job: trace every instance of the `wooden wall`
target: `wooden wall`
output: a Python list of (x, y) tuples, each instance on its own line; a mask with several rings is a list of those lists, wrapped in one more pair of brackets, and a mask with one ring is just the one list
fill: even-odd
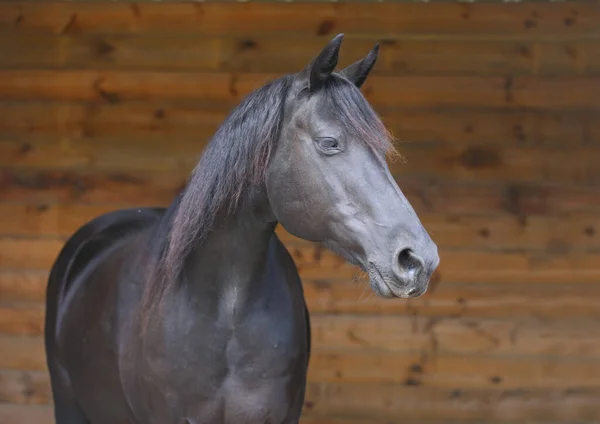
[(338, 31), (347, 33), (341, 57), (343, 67), (365, 54), (376, 40), (382, 42), (380, 59), (364, 91), (393, 131), (408, 162), (391, 166), (400, 184), (440, 247), (442, 263), (428, 294), (417, 301), (382, 301), (352, 279), (356, 270), (329, 252), (282, 234), (300, 266), (312, 315), (314, 352), (303, 422), (315, 424), (450, 423), (585, 423), (600, 422), (600, 165), (600, 6), (598, 2), (475, 4), (292, 4), (129, 3), (110, 2), (0, 3), (0, 423), (51, 424), (50, 395), (41, 335), (46, 274), (64, 240), (79, 224), (102, 212), (129, 205), (166, 205), (180, 188), (209, 136), (243, 95), (273, 75), (300, 70)]

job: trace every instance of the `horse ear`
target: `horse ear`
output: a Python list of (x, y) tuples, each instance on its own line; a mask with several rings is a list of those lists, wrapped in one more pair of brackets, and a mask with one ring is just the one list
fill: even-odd
[(319, 88), (323, 83), (331, 74), (337, 65), (339, 53), (344, 34), (339, 34), (329, 42), (322, 51), (311, 63), (307, 68), (308, 74), (308, 86), (309, 90), (313, 91)]
[(379, 46), (378, 42), (374, 47), (368, 54), (366, 57), (350, 65), (341, 71), (341, 74), (345, 76), (349, 80), (355, 84), (359, 89), (365, 81), (374, 65), (378, 56)]

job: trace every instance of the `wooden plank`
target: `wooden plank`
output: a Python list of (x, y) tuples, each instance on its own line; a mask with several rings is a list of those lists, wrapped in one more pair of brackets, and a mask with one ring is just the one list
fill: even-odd
[[(514, 181), (596, 185), (600, 184), (600, 170), (594, 165), (600, 161), (600, 149), (594, 146), (584, 146), (571, 150), (533, 147), (508, 147), (477, 144), (462, 146), (424, 146), (410, 143), (400, 146), (404, 160), (392, 162), (390, 166), (391, 172), (400, 178), (407, 176), (424, 176), (443, 179), (450, 178), (456, 181)], [(192, 140), (172, 140), (168, 145), (164, 140), (154, 144), (148, 140), (105, 140), (100, 143), (96, 140), (87, 138), (76, 140), (63, 137), (51, 139), (8, 138), (0, 137), (0, 166), (62, 169), (83, 168), (109, 170), (173, 171), (179, 169), (193, 170), (206, 144)]]
[(190, 143), (196, 142), (196, 155), (202, 150), (202, 145), (197, 143), (208, 141), (226, 117), (230, 107), (212, 106), (201, 100), (190, 102), (128, 102), (112, 104), (103, 104), (91, 102), (0, 102), (2, 117), (0, 121), (0, 131), (7, 136), (23, 135), (23, 142), (38, 138), (44, 140), (43, 136), (59, 136), (63, 144), (67, 138), (73, 140), (70, 144), (77, 145), (93, 139), (99, 144), (123, 142), (153, 145), (165, 144), (166, 140), (183, 141)]
[[(301, 424), (390, 424), (390, 421), (385, 419), (379, 420), (373, 420), (369, 418), (364, 419), (349, 417), (343, 418), (328, 416), (319, 416), (302, 414)], [(451, 421), (442, 420), (426, 421), (420, 420), (419, 424), (459, 424), (456, 422), (449, 422)], [(392, 424), (415, 424), (411, 419), (406, 420), (402, 418), (397, 419), (395, 418)]]
[(596, 112), (579, 110), (570, 112), (563, 111), (501, 110), (483, 110), (479, 109), (457, 110), (400, 110), (381, 113), (386, 123), (398, 138), (406, 143), (440, 143), (458, 147), (475, 143), (484, 143), (488, 145), (500, 144), (504, 146), (576, 146), (590, 144), (600, 136), (600, 126)]
[[(4, 403), (0, 403), (0, 422), (5, 423), (32, 424), (55, 424), (53, 408), (51, 405), (19, 405)], [(379, 420), (329, 417), (309, 416), (302, 415), (301, 424), (390, 424), (390, 420)], [(422, 421), (418, 423), (425, 424), (459, 424), (456, 422), (451, 422), (446, 420)], [(394, 419), (394, 424), (414, 424), (412, 420)], [(494, 424), (489, 422), (484, 423), (469, 423), (472, 424)], [(552, 424), (546, 422), (543, 424)]]
[[(45, 70), (1, 70), (0, 75), (0, 97), (6, 100), (91, 100), (113, 102), (132, 100), (169, 100), (176, 99), (213, 101), (221, 104), (234, 105), (244, 96), (280, 74), (245, 74), (141, 71)], [(368, 100), (378, 107), (493, 107), (510, 109), (528, 107), (545, 110), (564, 109), (598, 108), (597, 100), (600, 96), (600, 77), (513, 77), (448, 76), (374, 76), (366, 81), (363, 91)]]
[[(512, 319), (448, 317), (353, 315), (336, 315), (311, 313), (312, 338), (315, 349), (331, 350), (337, 353), (354, 351), (358, 352), (437, 355), (489, 355), (528, 356), (570, 359), (584, 361), (597, 360), (600, 352), (600, 331), (595, 324), (595, 318), (561, 318), (543, 319), (523, 317)], [(4, 335), (0, 346), (7, 346), (0, 368), (13, 369), (44, 370), (46, 366), (42, 338)]]
[[(189, 170), (181, 169), (166, 173), (142, 171), (130, 172), (125, 171), (105, 172), (90, 170), (37, 170), (0, 167), (0, 202), (15, 202), (39, 204), (52, 203), (109, 203), (136, 206), (169, 204), (186, 184)], [(508, 184), (497, 184), (470, 182), (461, 184), (451, 180), (438, 180), (431, 178), (398, 177), (399, 186), (418, 213), (471, 214), (488, 214), (509, 213), (520, 217), (594, 212), (600, 210), (600, 197), (595, 187), (573, 186), (512, 182)]]
[[(362, 383), (341, 382), (323, 383), (310, 380), (306, 401), (307, 410), (312, 413), (329, 413), (338, 415), (351, 414), (358, 417), (369, 415), (376, 418), (383, 416), (392, 416), (402, 410), (405, 416), (420, 416), (429, 420), (438, 417), (450, 418), (493, 419), (509, 422), (511, 415), (503, 415), (507, 404), (511, 405), (511, 409), (521, 420), (534, 413), (532, 417), (543, 418), (538, 414), (549, 413), (541, 408), (552, 408), (549, 418), (589, 419), (598, 417), (596, 405), (597, 389), (577, 386), (576, 390), (570, 387), (552, 388), (535, 388), (528, 386), (510, 389), (502, 386), (502, 382), (496, 384), (500, 387), (493, 389), (462, 387), (458, 383), (440, 387), (423, 385), (388, 383)], [(421, 404), (427, 399), (428, 408), (414, 408), (413, 403)], [(558, 409), (551, 405), (559, 405)]]
[[(536, 282), (559, 283), (595, 283), (600, 278), (599, 253), (591, 252), (569, 252), (559, 249), (552, 252), (496, 252), (449, 250), (440, 249), (441, 262), (432, 280), (432, 285), (448, 282), (473, 283), (532, 283)], [(301, 247), (290, 249), (302, 278), (307, 279), (351, 279), (361, 275), (355, 266), (351, 265), (342, 258), (317, 245), (311, 248)]]
[(4, 353), (0, 357), (0, 369), (11, 370), (22, 370), (43, 371), (47, 370), (46, 360), (43, 337), (20, 337), (4, 336), (0, 335), (0, 351)]
[[(600, 309), (598, 305), (600, 297), (600, 288), (599, 284), (527, 283), (519, 286), (503, 283), (495, 284), (475, 283), (469, 284), (451, 283), (435, 284), (422, 298), (407, 300), (401, 299), (387, 300), (374, 296), (366, 281), (359, 283), (347, 280), (304, 279), (303, 283), (306, 300), (311, 313), (400, 315), (426, 317), (457, 317), (474, 318), (478, 317), (495, 318), (510, 317), (514, 318), (535, 317), (540, 319), (553, 318), (589, 319), (600, 318)], [(30, 335), (40, 331), (43, 318), (40, 308), (44, 305), (47, 280), (47, 271), (14, 270), (0, 272), (0, 298), (3, 303), (0, 315), (8, 316), (7, 324), (0, 320), (0, 326), (6, 334)], [(29, 306), (32, 310), (21, 313), (21, 309)]]
[(25, 302), (36, 302), (41, 303), (45, 302), (46, 294), (46, 287), (48, 276), (48, 271), (30, 271), (14, 270), (10, 271), (0, 270), (0, 301), (7, 304), (14, 302), (18, 303)]
[(0, 333), (3, 334), (25, 336), (42, 335), (44, 327), (45, 308), (43, 304), (5, 306), (0, 303)]
[(238, 35), (245, 36), (276, 33), (278, 37), (290, 35), (318, 35), (328, 38), (340, 32), (351, 34), (402, 38), (410, 34), (469, 35), (500, 35), (516, 37), (591, 35), (598, 33), (597, 23), (600, 18), (600, 12), (595, 2), (578, 1), (567, 4), (472, 4), (467, 5), (447, 3), (434, 4), (398, 3), (365, 4), (355, 3), (333, 4), (253, 4), (211, 3), (199, 5), (194, 3), (155, 4), (148, 2), (134, 6), (118, 2), (107, 4), (54, 2), (44, 5), (15, 2), (5, 2), (0, 10), (0, 23), (6, 29), (11, 29), (15, 32), (30, 31), (76, 35), (113, 33), (117, 34), (148, 33), (191, 33), (199, 35)]
[(324, 416), (332, 416), (371, 419), (393, 419), (401, 417), (419, 422), (423, 420), (441, 419), (469, 422), (521, 423), (526, 422), (538, 423), (559, 422), (591, 422), (600, 419), (600, 411), (597, 406), (597, 400), (600, 393), (599, 389), (580, 389), (576, 388), (554, 389), (526, 389), (505, 390), (501, 388), (488, 390), (438, 389), (431, 389), (424, 387), (407, 387), (396, 384), (333, 384), (316, 383), (308, 385), (304, 411)]
[(53, 407), (44, 405), (17, 405), (5, 403), (0, 403), (0, 422), (5, 423), (32, 424), (55, 424), (54, 413)]
[(153, 143), (141, 140), (137, 143), (123, 140), (112, 140), (97, 144), (92, 139), (70, 140), (66, 137), (59, 140), (45, 140), (35, 139), (24, 141), (0, 137), (0, 166), (45, 169), (80, 169), (84, 168), (95, 169), (117, 172), (124, 169), (147, 171), (170, 172), (180, 169), (185, 169), (191, 172), (197, 163), (205, 143), (190, 140), (182, 142), (172, 141), (168, 148), (164, 141)]
[(96, 172), (50, 171), (24, 171), (15, 169), (3, 168), (0, 172), (0, 201), (18, 201), (42, 203), (50, 203), (76, 200), (85, 203), (126, 203), (137, 206), (152, 205), (168, 205), (184, 187), (188, 178), (190, 170), (181, 170), (177, 172), (161, 173), (124, 173), (119, 171), (101, 174)]
[[(5, 101), (0, 103), (0, 132), (7, 136), (18, 136), (24, 145), (38, 138), (55, 137), (65, 144), (74, 147), (82, 143), (89, 142), (99, 146), (106, 143), (165, 145), (166, 140), (184, 143), (196, 143), (198, 153), (202, 150), (199, 143), (209, 139), (224, 120), (230, 107), (216, 104), (206, 104), (203, 100), (183, 101), (176, 100), (170, 101), (158, 101), (106, 103), (92, 102), (13, 102)], [(570, 148), (593, 144), (600, 136), (600, 113), (592, 111), (557, 111), (456, 109), (416, 109), (388, 110), (378, 108), (387, 126), (402, 142), (399, 146), (402, 150), (409, 144), (447, 144), (456, 148), (473, 144), (498, 145), (509, 147), (561, 146)]]
[[(431, 317), (491, 317), (586, 318), (600, 317), (600, 310), (597, 306), (600, 296), (600, 288), (597, 284), (579, 285), (572, 284), (528, 283), (518, 287), (511, 284), (487, 284), (481, 283), (467, 284), (445, 283), (436, 285), (421, 298), (409, 300), (385, 300), (373, 295), (365, 280), (362, 284), (346, 280), (313, 280), (305, 279), (303, 283), (305, 296), (311, 313), (337, 313), (401, 315)], [(15, 328), (38, 331), (41, 318), (40, 305), (44, 303), (47, 278), (47, 271), (38, 271), (16, 270), (14, 271), (0, 271), (0, 299), (7, 305), (28, 302), (34, 303), (33, 310), (24, 314), (10, 312), (11, 306), (5, 306), (4, 313), (25, 321)], [(6, 333), (15, 333), (14, 326), (10, 325), (11, 330), (2, 325)]]
[[(555, 248), (560, 245), (569, 250), (589, 250), (600, 249), (600, 238), (597, 234), (600, 230), (600, 213), (575, 213), (552, 216), (533, 216), (524, 219), (506, 214), (500, 215), (467, 215), (424, 213), (419, 218), (440, 247), (485, 250), (529, 250)], [(0, 236), (17, 236), (68, 237), (78, 228), (86, 222), (100, 215), (129, 205), (101, 204), (38, 204), (0, 203)], [(290, 234), (280, 224), (276, 230), (279, 237), (286, 243), (302, 244), (304, 241)]]
[[(446, 249), (440, 249), (441, 263), (432, 281), (432, 287), (440, 282), (471, 283), (597, 283), (600, 276), (600, 251), (583, 252), (570, 252), (562, 250), (533, 252), (472, 251)], [(23, 268), (39, 270), (50, 269), (64, 243), (62, 239), (27, 239), (2, 237), (0, 241), (0, 266), (8, 269)], [(289, 247), (302, 278), (310, 280), (350, 280), (364, 277), (357, 267), (348, 263), (341, 257), (318, 245), (303, 245)]]
[[(357, 350), (344, 348), (332, 350), (323, 347), (328, 343), (316, 337), (308, 374), (309, 381), (321, 383), (392, 383), (413, 387), (424, 386), (436, 388), (486, 389), (500, 387), (505, 389), (534, 388), (544, 389), (569, 387), (590, 388), (598, 387), (600, 378), (597, 358), (582, 359), (574, 357), (520, 357), (512, 353), (507, 356), (498, 356), (475, 352), (463, 355), (444, 354), (426, 347), (416, 352), (388, 352), (370, 349)], [(29, 368), (14, 368), (14, 360), (2, 360), (3, 366), (14, 371), (4, 373), (0, 372), (0, 400), (42, 403), (48, 397), (42, 392), (46, 382), (38, 375), (27, 381), (27, 376), (19, 375), (15, 371), (29, 371)], [(23, 396), (22, 390), (14, 390), (17, 385), (37, 386), (40, 393), (37, 398)], [(44, 356), (43, 345), (40, 337), (36, 352), (22, 352), (24, 356), (32, 360)], [(32, 371), (42, 373), (47, 369), (43, 363), (33, 363)], [(313, 318), (318, 332), (321, 315)], [(19, 339), (14, 337), (16, 347), (20, 346)], [(1, 336), (8, 344), (12, 338)], [(417, 344), (420, 337), (414, 336)], [(382, 332), (391, 330), (383, 327)]]
[(596, 359), (600, 350), (599, 329), (593, 324), (593, 320), (581, 319), (556, 319), (540, 320), (535, 318), (503, 319), (385, 316), (321, 315), (313, 314), (310, 319), (314, 330), (312, 334), (313, 344), (321, 349), (333, 349), (346, 352), (352, 350), (378, 350), (393, 353), (416, 353), (430, 355), (444, 354), (453, 355), (535, 355), (537, 360), (542, 356)]
[[(111, 70), (124, 69), (182, 70), (208, 72), (259, 72), (293, 73), (302, 69), (323, 49), (324, 41), (321, 37), (282, 38), (273, 36), (201, 37), (174, 35), (127, 36), (108, 34), (101, 36), (75, 36), (21, 32), (15, 37), (0, 37), (0, 54), (6, 59), (0, 64), (2, 68), (67, 68), (85, 69), (90, 68)], [(583, 75), (597, 74), (600, 70), (600, 57), (597, 40), (554, 40), (550, 41), (461, 39), (450, 40), (442, 38), (422, 40), (409, 38), (401, 40), (386, 39), (381, 44), (377, 65), (373, 70), (373, 76), (400, 73), (407, 75), (420, 74), (501, 75)], [(345, 41), (340, 67), (359, 60), (373, 47), (374, 40), (350, 38)], [(295, 48), (288, 48), (291, 42)]]
[(520, 181), (529, 182), (542, 181), (550, 183), (576, 184), (598, 186), (600, 182), (600, 171), (596, 165), (600, 160), (600, 149), (581, 147), (574, 149), (559, 149), (487, 146), (482, 144), (456, 147), (452, 146), (433, 146), (425, 148), (408, 144), (401, 149), (405, 161), (393, 163), (390, 168), (393, 174), (401, 179), (403, 175), (422, 175), (430, 178), (449, 179), (460, 181)]
[(440, 388), (487, 389), (499, 386), (506, 390), (519, 389), (524, 387), (544, 389), (571, 387), (588, 388), (598, 388), (600, 381), (599, 361), (561, 360), (543, 357), (539, 358), (492, 357), (440, 355), (428, 358), (426, 354), (401, 355), (394, 353), (368, 352), (349, 352), (345, 351), (333, 352), (322, 351), (317, 348), (311, 356), (308, 378), (311, 382), (368, 384), (375, 383), (386, 383), (410, 386), (422, 386)]
[(57, 257), (65, 242), (60, 239), (16, 239), (2, 238), (0, 241), (0, 267), (15, 268), (49, 269)]
[(527, 283), (518, 286), (508, 283), (485, 284), (481, 283), (466, 284), (442, 283), (434, 285), (422, 298), (407, 300), (395, 299), (391, 300), (383, 299), (373, 295), (367, 281), (359, 283), (349, 281), (315, 280), (304, 279), (303, 283), (305, 296), (311, 313), (343, 313), (360, 314), (403, 315), (425, 317), (482, 317), (499, 318), (504, 317), (519, 318), (523, 317), (552, 318), (574, 318), (589, 319), (600, 316), (600, 288), (597, 284), (582, 285), (563, 283), (554, 284), (546, 283)]
[[(26, 405), (42, 405), (52, 403), (52, 398), (48, 373), (44, 371), (12, 371), (0, 370), (0, 405), (3, 403), (8, 403)], [(1, 422), (9, 422), (7, 421), (0, 421)]]

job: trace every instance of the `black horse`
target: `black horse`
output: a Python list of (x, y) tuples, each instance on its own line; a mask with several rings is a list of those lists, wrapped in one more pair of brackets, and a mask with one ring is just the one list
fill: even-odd
[(46, 351), (58, 424), (298, 423), (303, 404), (310, 351), (310, 325), (301, 282), (293, 260), (274, 232), (277, 223), (299, 238), (322, 243), (368, 273), (372, 290), (383, 297), (415, 297), (423, 294), (439, 261), (436, 247), (390, 173), (385, 155), (395, 152), (385, 127), (359, 90), (377, 59), (377, 45), (365, 58), (338, 73), (334, 72), (342, 39), (341, 34), (334, 38), (305, 70), (272, 81), (249, 95), (232, 111), (205, 150), (186, 187), (167, 209), (153, 208), (118, 210), (92, 219), (72, 235), (57, 258), (49, 276), (45, 328)]

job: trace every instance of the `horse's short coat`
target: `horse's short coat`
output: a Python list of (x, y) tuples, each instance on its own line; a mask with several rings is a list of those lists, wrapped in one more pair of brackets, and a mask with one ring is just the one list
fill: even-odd
[(297, 423), (303, 406), (310, 352), (310, 323), (299, 275), (290, 255), (273, 231), (278, 223), (298, 237), (323, 243), (369, 273), (372, 290), (385, 297), (408, 297), (421, 295), (439, 261), (436, 247), (391, 176), (384, 155), (392, 150), (388, 133), (359, 90), (376, 60), (377, 49), (340, 73), (334, 73), (342, 36), (335, 37), (304, 71), (275, 80), (250, 94), (234, 109), (210, 142), (183, 192), (166, 208), (145, 208), (113, 211), (89, 221), (70, 237), (53, 266), (48, 281), (45, 338), (57, 424), (74, 424)]

